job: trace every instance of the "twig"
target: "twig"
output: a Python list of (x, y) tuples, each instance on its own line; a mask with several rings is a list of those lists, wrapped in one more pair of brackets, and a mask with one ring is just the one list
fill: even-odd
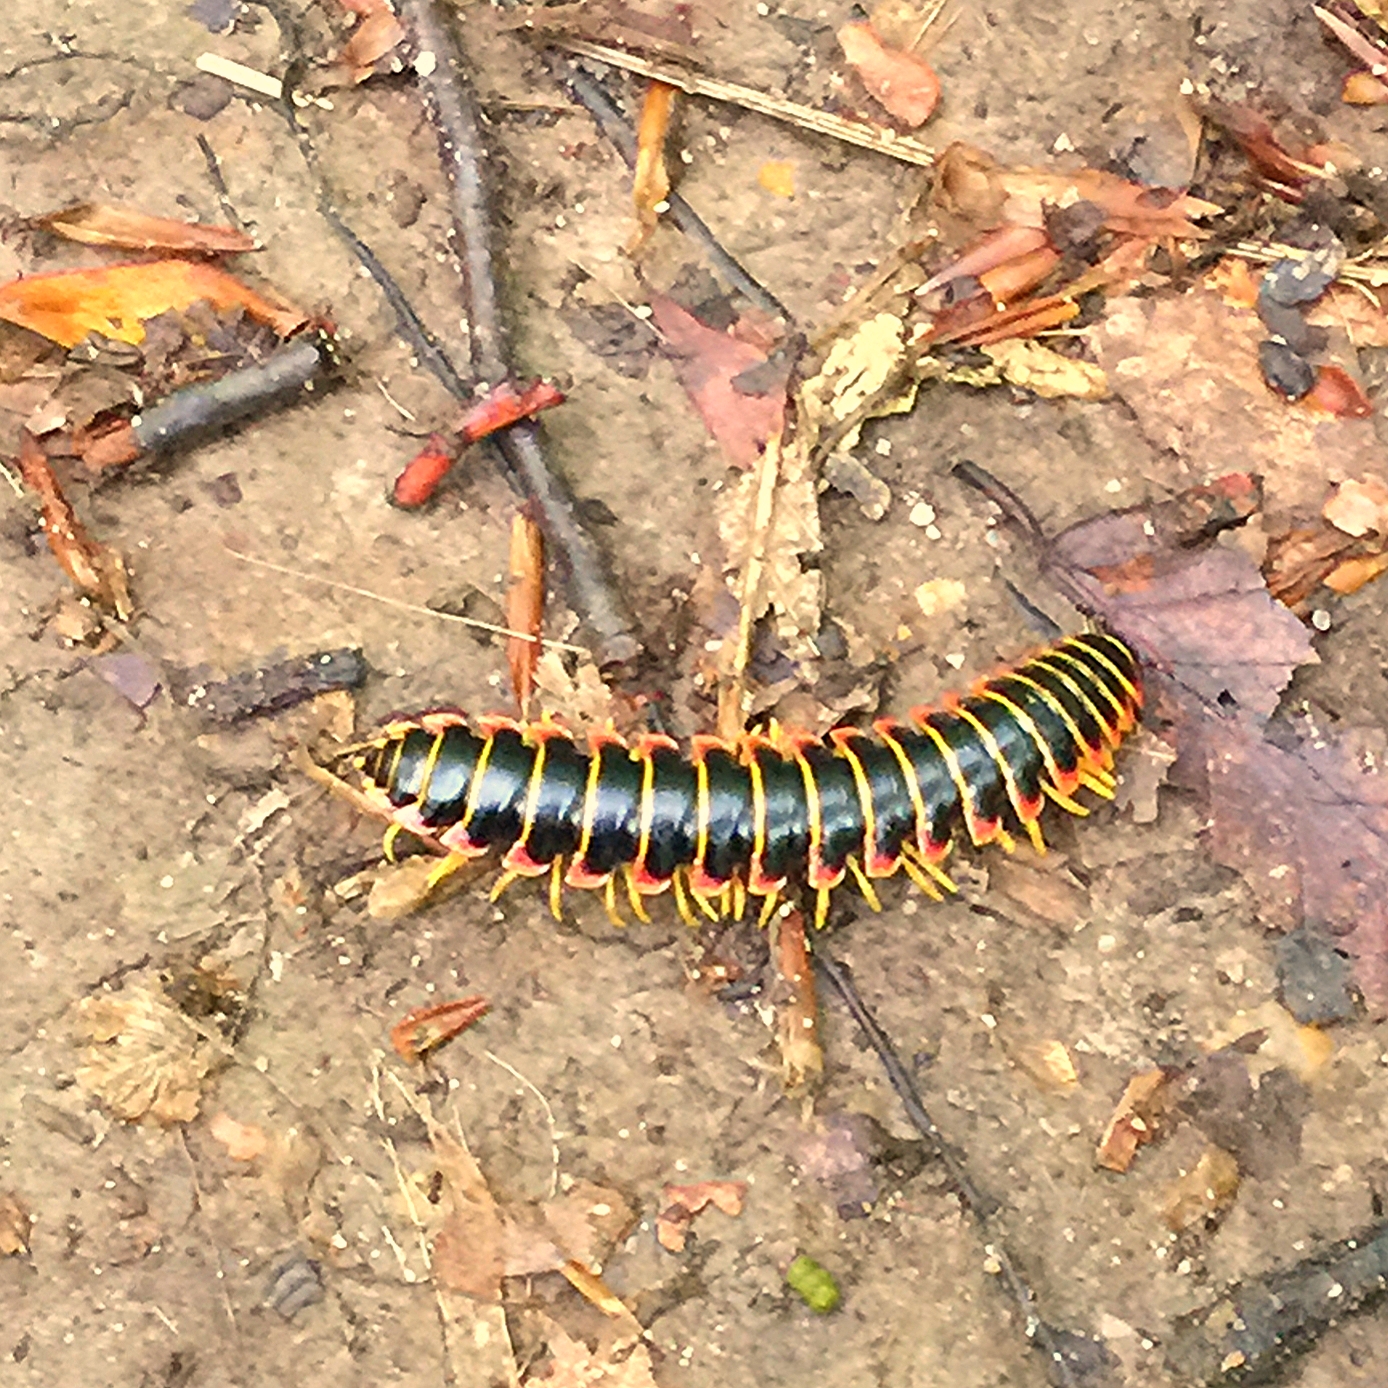
[(93, 470), (126, 464), (146, 454), (174, 448), (211, 432), (295, 402), (326, 369), (333, 356), (329, 338), (315, 331), (282, 344), (263, 361), (232, 371), (218, 379), (183, 387), (109, 433), (94, 438), (82, 450), (84, 465)]
[(388, 606), (502, 636), (536, 642), (543, 646), (581, 655), (589, 654), (586, 648), (561, 641), (534, 637), (528, 633), (518, 632), (502, 625), (443, 611), (380, 594), (349, 583), (285, 566), (249, 555), (227, 546), (227, 552), (242, 562), (290, 577), (323, 584), (334, 589), (350, 593)]
[[(494, 276), (493, 235), (483, 174), (488, 155), (480, 134), (480, 118), (472, 88), (452, 37), (433, 0), (403, 0), (400, 15), (412, 26), (421, 52), (416, 67), (453, 191), (453, 215), (462, 255), (471, 356), (476, 376), (492, 386), (510, 376), (508, 351)], [(568, 571), (568, 589), (576, 611), (598, 636), (594, 656), (602, 667), (631, 661), (641, 650), (623, 602), (608, 579), (598, 549), (578, 521), (573, 497), (547, 465), (536, 424), (523, 422), (497, 435), (498, 446), (514, 477), (537, 508), (538, 519)]]
[(921, 167), (933, 167), (936, 152), (910, 136), (903, 136), (888, 128), (847, 120), (828, 112), (779, 98), (752, 88), (692, 74), (682, 69), (657, 63), (630, 52), (577, 39), (554, 37), (548, 41), (557, 47), (651, 79), (662, 81), (691, 94), (742, 106), (765, 116)]
[[(672, 224), (700, 245), (715, 268), (730, 286), (761, 310), (790, 323), (791, 313), (771, 292), (751, 275), (722, 245), (701, 217), (678, 192), (667, 195), (668, 210), (665, 215)], [(603, 134), (614, 146), (627, 164), (634, 169), (637, 161), (637, 142), (629, 121), (597, 78), (579, 63), (571, 61), (550, 61), (549, 65), (556, 78), (567, 85), (577, 101), (588, 111)]]
[[(818, 970), (841, 998), (876, 1053), (913, 1126), (929, 1141), (958, 1195), (985, 1234), (999, 1206), (978, 1190), (926, 1109), (914, 1083), (894, 1047), (855, 988), (847, 969), (822, 950), (814, 955)], [(1022, 1318), (1027, 1339), (1047, 1356), (1054, 1382), (1062, 1388), (1077, 1388), (1077, 1381), (1057, 1332), (1037, 1315), (1033, 1292), (997, 1236), (990, 1235), (989, 1252)]]

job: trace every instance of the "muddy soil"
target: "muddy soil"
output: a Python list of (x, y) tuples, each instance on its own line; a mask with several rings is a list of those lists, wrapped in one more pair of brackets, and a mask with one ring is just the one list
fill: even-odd
[[(986, 1240), (931, 1161), (847, 1210), (802, 1169), (820, 1114), (865, 1113), (903, 1143), (916, 1136), (846, 1013), (825, 1003), (826, 1076), (813, 1110), (784, 1096), (761, 997), (726, 998), (689, 980), (700, 945), (664, 908), (653, 926), (613, 930), (595, 899), (572, 902), (563, 926), (523, 887), (493, 903), (477, 888), (393, 923), (333, 887), (378, 860), (378, 832), (283, 764), (304, 713), (214, 730), (169, 695), (181, 672), (230, 673), (284, 654), (360, 646), (371, 665), (358, 726), (407, 708), (506, 708), (505, 652), (490, 640), (315, 580), (316, 575), (413, 604), (498, 609), (514, 498), (495, 459), (476, 453), (430, 512), (404, 515), (385, 504), (388, 478), (450, 403), (398, 336), (391, 311), (317, 211), (312, 180), (280, 112), (243, 92), (219, 103), (194, 63), (207, 50), (280, 74), (293, 25), (325, 52), (333, 24), (317, 7), (230, 5), (231, 32), (210, 34), (199, 5), (13, 0), (0, 45), (0, 204), (14, 217), (90, 199), (215, 222), (225, 218), (198, 139), (217, 154), (231, 207), (264, 244), (254, 268), (293, 299), (331, 312), (347, 340), (346, 379), (294, 408), (81, 497), (95, 530), (129, 556), (140, 609), (129, 647), (160, 671), (165, 692), (141, 712), (46, 626), (62, 580), (8, 489), (0, 550), (0, 842), (0, 1183), (32, 1216), (27, 1251), (0, 1259), (0, 1383), (18, 1385), (433, 1384), (471, 1380), (450, 1353), (396, 1175), (430, 1169), (426, 1131), (391, 1091), (392, 1073), (466, 1136), (498, 1200), (530, 1200), (583, 1179), (620, 1190), (640, 1219), (604, 1272), (648, 1328), (658, 1382), (671, 1388), (1043, 1385), (1048, 1373), (1008, 1303)], [(1182, 1312), (1374, 1219), (1388, 1090), (1382, 1027), (1361, 1017), (1333, 1028), (1334, 1057), (1306, 1081), (1299, 1145), (1278, 1134), (1223, 1221), (1176, 1238), (1162, 1220), (1164, 1193), (1203, 1145), (1188, 1127), (1121, 1177), (1095, 1168), (1094, 1144), (1131, 1073), (1184, 1060), (1276, 995), (1275, 956), (1242, 884), (1203, 852), (1197, 806), (1164, 791), (1155, 824), (1101, 810), (1055, 836), (1083, 909), (1061, 926), (1027, 905), (994, 853), (976, 860), (965, 900), (939, 905), (891, 888), (880, 916), (845, 898), (833, 947), (910, 1064), (941, 1127), (985, 1192), (1047, 1322), (1104, 1338), (1113, 1357), (1096, 1382), (1167, 1385), (1162, 1345)], [(719, 547), (709, 499), (728, 473), (669, 367), (623, 304), (640, 291), (619, 250), (629, 233), (626, 169), (523, 43), (466, 9), (462, 29), (491, 122), (498, 219), (521, 373), (562, 377), (570, 394), (546, 431), (658, 659), (680, 670), (684, 602)], [(950, 467), (965, 456), (988, 465), (1052, 526), (1164, 494), (1189, 479), (1122, 408), (939, 386), (909, 415), (871, 426), (861, 451), (894, 494), (880, 522), (838, 494), (822, 497), (828, 610), (871, 642), (890, 644), (924, 578), (957, 579), (967, 597), (928, 625), (882, 688), (883, 711), (900, 713), (1037, 643), (1009, 582), (1064, 625), (1077, 622)], [(998, 1), (962, 7), (934, 55), (946, 96), (929, 141), (970, 140), (1009, 164), (1110, 156), (1144, 133), (1160, 158), (1161, 96), (1181, 77), (1277, 91), (1375, 163), (1388, 164), (1382, 116), (1338, 106), (1342, 66), (1301, 4)], [(691, 100), (683, 112), (684, 192), (735, 255), (809, 327), (824, 321), (891, 248), (920, 171), (724, 107)], [(468, 356), (434, 141), (408, 79), (340, 91), (304, 113), (338, 204), (461, 361)], [(74, 1003), (155, 983), (186, 988), (199, 969), (231, 976), (248, 999), (195, 1120), (170, 1126), (120, 1123), (79, 1085)], [(813, 102), (847, 7), (721, 0), (705, 17), (710, 70)], [(1298, 692), (1367, 725), (1388, 724), (1382, 593), (1370, 587), (1333, 610), (1320, 667)], [(387, 1027), (409, 1008), (475, 991), (492, 999), (492, 1016), (440, 1054), (426, 1083), (389, 1051)], [(1384, 1381), (1388, 1320), (1363, 1315), (1330, 1332), (1288, 1377), (1312, 1386)], [(702, 1215), (683, 1255), (654, 1242), (663, 1182), (745, 1180), (742, 1216)], [(556, 1274), (510, 1286), (511, 1333), (524, 1354), (542, 1314), (591, 1340), (596, 1316)], [(784, 1288), (784, 1268), (805, 1252), (842, 1284), (842, 1309), (820, 1318)], [(697, 250), (662, 227), (646, 266), (653, 284), (705, 283)], [(1057, 1039), (1077, 1062), (1078, 1086), (1046, 1089), (1024, 1057)], [(235, 1161), (208, 1124), (219, 1113), (265, 1132), (271, 1152)], [(683, 735), (708, 725), (708, 707), (682, 697), (671, 715)], [(793, 165), (793, 198), (758, 184), (768, 159)], [(91, 252), (52, 244), (45, 268), (93, 262)], [(0, 280), (37, 267), (0, 244)], [(286, 1301), (286, 1279), (315, 1278), (320, 1293)], [(232, 550), (299, 571), (292, 578), (237, 559)], [(910, 520), (922, 499), (935, 510), (932, 532)], [(557, 591), (550, 626), (571, 630)]]

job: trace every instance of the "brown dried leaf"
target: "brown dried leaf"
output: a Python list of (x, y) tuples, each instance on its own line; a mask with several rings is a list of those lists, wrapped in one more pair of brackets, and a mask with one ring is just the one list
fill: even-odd
[(0, 1192), (0, 1256), (11, 1256), (28, 1252), (31, 1224), (31, 1217), (27, 1207), (17, 1194), (11, 1191)]
[(711, 1204), (729, 1217), (739, 1217), (742, 1211), (748, 1186), (744, 1181), (705, 1181), (686, 1185), (665, 1184), (663, 1191), (667, 1206), (657, 1218), (656, 1229), (658, 1240), (668, 1251), (679, 1252), (684, 1249), (689, 1228), (695, 1217)]
[(1239, 1191), (1241, 1180), (1238, 1162), (1231, 1154), (1215, 1146), (1207, 1146), (1193, 1169), (1178, 1178), (1167, 1187), (1163, 1197), (1163, 1217), (1168, 1229), (1180, 1234), (1208, 1218), (1217, 1217), (1232, 1205)]
[(21, 478), (39, 497), (42, 509), (42, 525), (51, 550), (60, 565), (86, 597), (121, 621), (127, 621), (134, 612), (124, 562), (119, 553), (91, 538), (68, 500), (39, 443), (28, 430), (21, 430), (17, 462)]
[(211, 255), (249, 252), (260, 248), (255, 240), (232, 227), (197, 224), (150, 216), (130, 210), (96, 203), (82, 203), (35, 219), (37, 224), (60, 237), (86, 244), (136, 250), (164, 250), (172, 253), (189, 252)]
[(503, 1272), (505, 1237), (501, 1215), (478, 1165), (467, 1147), (435, 1124), (430, 1126), (430, 1141), (442, 1180), (441, 1197), (447, 1205), (443, 1223), (434, 1241), (431, 1258), (434, 1277), (443, 1287), (487, 1302), (500, 1303)]
[(406, 30), (394, 13), (385, 5), (367, 11), (334, 61), (334, 67), (350, 84), (359, 84), (379, 72), (399, 71), (403, 65), (398, 55), (383, 63), (406, 37)]
[(161, 991), (129, 985), (119, 994), (86, 996), (77, 1003), (78, 1024), (91, 1042), (76, 1076), (79, 1085), (124, 1121), (134, 1122), (147, 1117), (165, 1125), (191, 1121), (198, 1115), (202, 1084), (207, 1075), (230, 1059), (230, 1050), (217, 1033), (198, 1024), (170, 1004)]
[(543, 533), (527, 508), (517, 513), (512, 522), (508, 565), (510, 581), (506, 605), (506, 626), (521, 635), (507, 637), (506, 651), (512, 686), (520, 716), (526, 717), (533, 691), (535, 670), (541, 650), (539, 639), (543, 629), (545, 597), (545, 550)]
[(416, 1063), (479, 1021), (490, 1009), (490, 1002), (481, 994), (413, 1010), (390, 1030), (392, 1046), (407, 1062)]
[(1214, 291), (1199, 288), (1176, 297), (1110, 300), (1104, 319), (1089, 332), (1089, 341), (1116, 395), (1131, 408), (1141, 429), (1155, 448), (1170, 451), (1183, 467), (1171, 481), (1219, 474), (1233, 457), (1247, 470), (1262, 475), (1274, 529), (1283, 515), (1319, 510), (1327, 483), (1372, 472), (1381, 465), (1380, 449), (1370, 420), (1324, 419), (1284, 402), (1266, 387), (1258, 361), (1258, 345), (1267, 334), (1255, 313), (1228, 307)]
[(885, 46), (870, 22), (857, 20), (838, 29), (837, 38), (849, 63), (854, 67), (870, 94), (894, 117), (910, 129), (918, 128), (930, 117), (939, 102), (941, 91), (939, 79), (929, 64), (917, 55)]
[(551, 1362), (544, 1378), (532, 1376), (524, 1381), (538, 1388), (659, 1388), (655, 1380), (650, 1353), (646, 1345), (627, 1336), (614, 1345), (591, 1349), (552, 1322), (547, 1345)]
[(706, 326), (669, 297), (658, 294), (651, 296), (652, 322), (664, 337), (666, 351), (683, 386), (730, 465), (742, 469), (753, 467), (771, 438), (782, 431), (785, 415), (785, 389), (772, 389), (764, 394), (743, 394), (733, 382), (744, 372), (767, 361), (766, 354), (733, 336)]
[(1167, 1071), (1158, 1069), (1139, 1073), (1130, 1079), (1098, 1145), (1096, 1159), (1098, 1165), (1118, 1173), (1126, 1172), (1132, 1164), (1138, 1148), (1154, 1140), (1159, 1133), (1162, 1120), (1172, 1100)]
[(665, 144), (677, 92), (675, 86), (653, 79), (647, 86), (637, 133), (637, 157), (634, 171), (633, 196), (638, 225), (626, 248), (628, 255), (635, 255), (654, 231), (671, 189), (671, 183), (665, 161)]

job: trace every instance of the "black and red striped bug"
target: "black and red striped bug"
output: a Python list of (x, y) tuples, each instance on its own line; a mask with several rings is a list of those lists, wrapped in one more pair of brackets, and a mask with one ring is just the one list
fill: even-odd
[(1044, 852), (1040, 818), (1047, 799), (1080, 816), (1088, 812), (1073, 797), (1081, 787), (1107, 799), (1114, 793), (1113, 752), (1137, 721), (1142, 705), (1141, 675), (1134, 653), (1114, 635), (1094, 632), (1067, 637), (1012, 668), (979, 682), (970, 693), (911, 711), (910, 721), (878, 720), (870, 732), (843, 726), (822, 737), (775, 727), (731, 741), (697, 736), (686, 754), (673, 739), (651, 733), (629, 743), (610, 731), (590, 735), (586, 751), (562, 725), (437, 711), (394, 722), (352, 756), (368, 799), (394, 826), (436, 841), (448, 852), (435, 875), (490, 851), (502, 856), (493, 898), (517, 878), (549, 876), (551, 909), (560, 916), (563, 887), (604, 891), (609, 916), (619, 925), (618, 882), (638, 919), (649, 920), (643, 899), (670, 890), (685, 921), (743, 914), (748, 897), (761, 898), (764, 922), (793, 881), (816, 893), (816, 925), (823, 925), (833, 889), (851, 877), (873, 909), (881, 909), (873, 883), (902, 871), (936, 900), (955, 887), (941, 865), (961, 831), (976, 847), (996, 842), (1009, 850), (1018, 831)]

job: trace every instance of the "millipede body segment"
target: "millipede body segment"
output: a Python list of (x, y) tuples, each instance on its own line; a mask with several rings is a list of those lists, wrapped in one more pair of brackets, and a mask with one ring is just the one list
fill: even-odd
[(559, 724), (436, 711), (394, 722), (353, 756), (367, 796), (397, 828), (433, 839), (449, 852), (437, 872), (490, 851), (502, 854), (494, 897), (518, 877), (549, 877), (551, 909), (559, 916), (563, 887), (603, 890), (609, 914), (619, 923), (618, 886), (639, 918), (648, 920), (643, 898), (671, 890), (684, 920), (743, 913), (748, 896), (761, 898), (764, 921), (793, 882), (816, 893), (816, 924), (824, 922), (832, 890), (851, 877), (875, 910), (879, 905), (873, 882), (903, 871), (934, 898), (954, 887), (940, 865), (960, 833), (974, 844), (1010, 847), (1019, 832), (1044, 852), (1039, 818), (1047, 800), (1083, 816), (1074, 794), (1082, 787), (1108, 799), (1113, 794), (1112, 754), (1137, 719), (1143, 701), (1138, 663), (1124, 642), (1106, 633), (1073, 635), (937, 706), (916, 708), (906, 723), (882, 718), (868, 731), (843, 726), (822, 737), (775, 727), (730, 741), (698, 736), (685, 753), (673, 739), (649, 733), (630, 743), (610, 732), (594, 734), (582, 746)]

